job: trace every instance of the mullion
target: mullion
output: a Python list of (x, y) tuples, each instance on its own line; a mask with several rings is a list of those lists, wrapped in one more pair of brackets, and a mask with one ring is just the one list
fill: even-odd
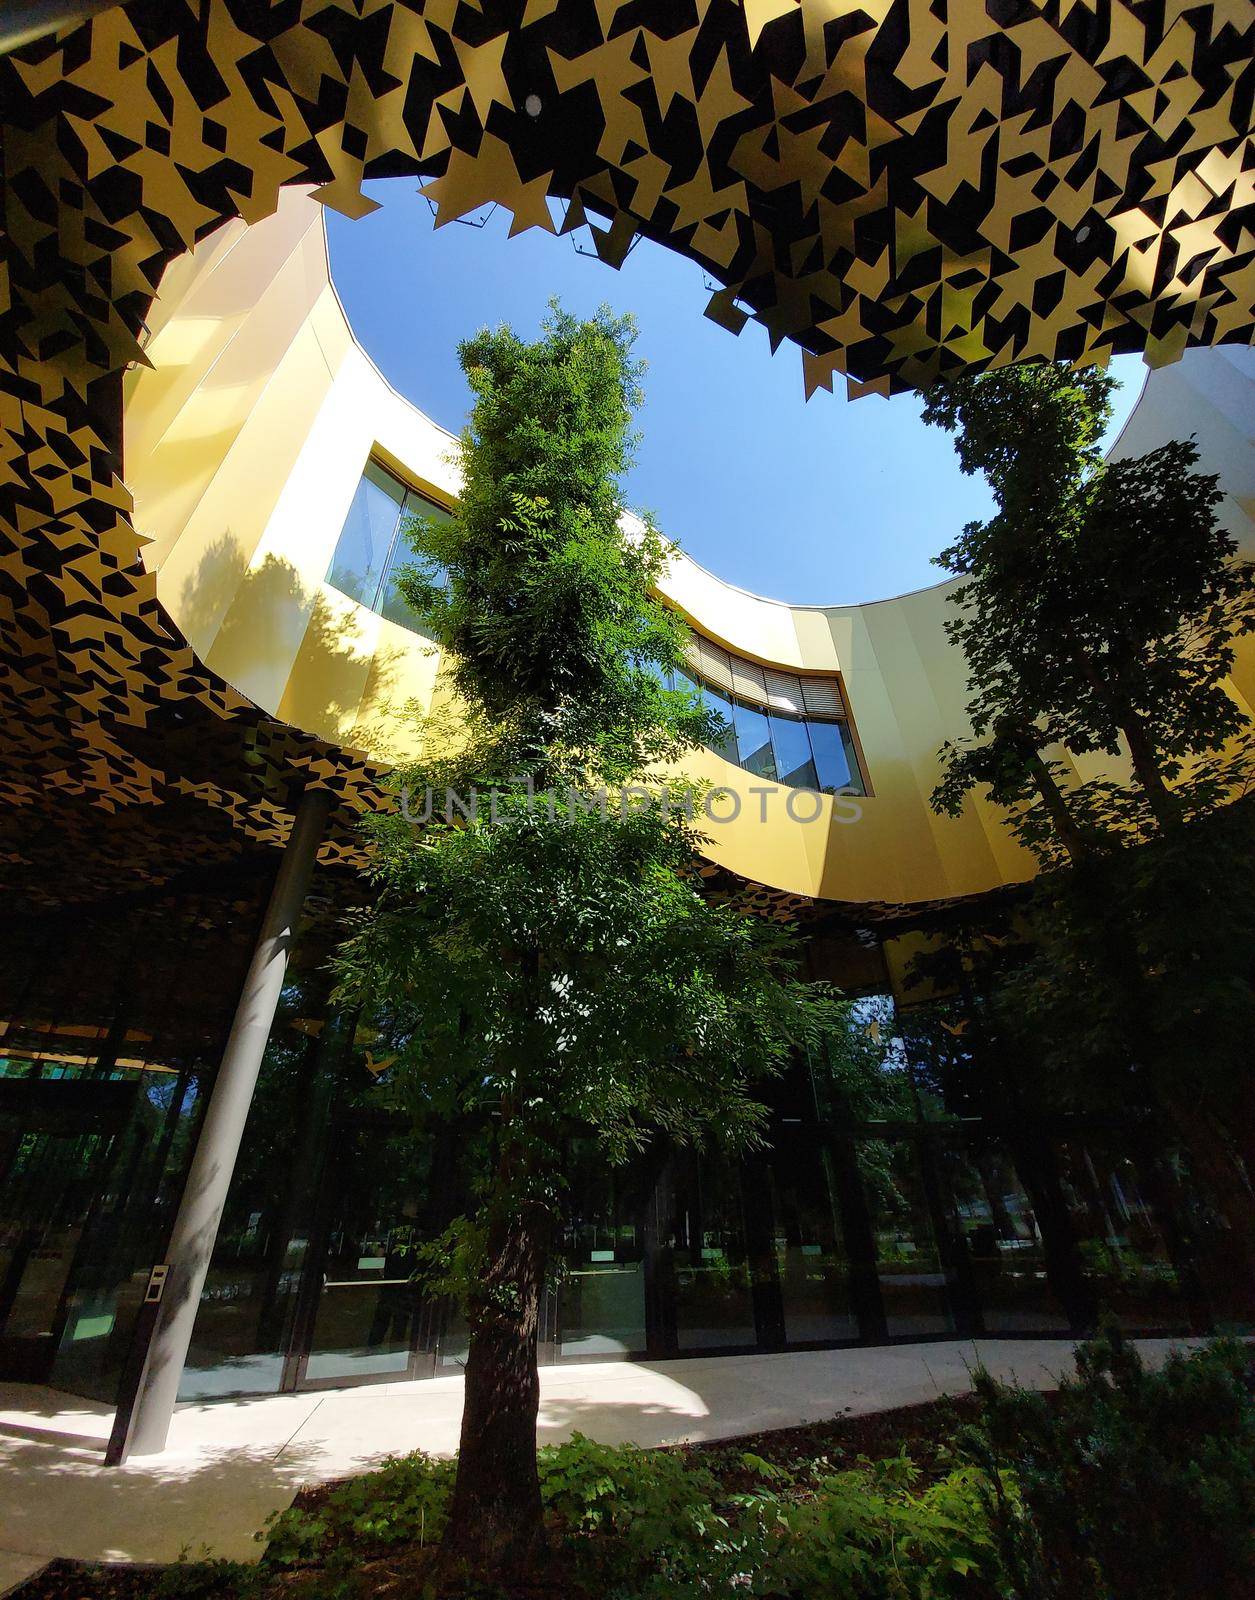
[(378, 615), (382, 608), (382, 601), (388, 577), (392, 567), (397, 542), (409, 494), (407, 489), (398, 505), (396, 516), (386, 555), (382, 563), (376, 589), (369, 609)]

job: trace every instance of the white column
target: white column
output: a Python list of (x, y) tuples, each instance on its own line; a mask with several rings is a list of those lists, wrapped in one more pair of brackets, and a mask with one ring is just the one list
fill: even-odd
[(201, 1296), (264, 1053), (282, 989), (297, 924), (332, 801), (327, 791), (306, 790), (299, 802), (291, 834), (279, 868), (192, 1159), (167, 1252), (170, 1271), (135, 1402), (123, 1454), (157, 1454), (164, 1449)]

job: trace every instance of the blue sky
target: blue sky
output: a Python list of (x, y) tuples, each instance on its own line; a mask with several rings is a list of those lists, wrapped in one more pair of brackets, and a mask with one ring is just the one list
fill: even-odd
[[(985, 516), (991, 504), (984, 481), (961, 475), (949, 436), (923, 425), (914, 395), (848, 400), (821, 392), (804, 402), (800, 351), (787, 343), (771, 356), (765, 331), (750, 322), (736, 338), (701, 315), (709, 295), (698, 266), (642, 240), (618, 272), (576, 251), (573, 239), (589, 250), (588, 236), (554, 237), (536, 229), (508, 239), (509, 214), (497, 209), (481, 229), (457, 222), (435, 230), (428, 205), (407, 179), (366, 186), (383, 208), (356, 223), (327, 213), (334, 280), (358, 338), (392, 385), (440, 424), (459, 430), (470, 400), (454, 348), (459, 339), (487, 324), (510, 323), (522, 336), (535, 335), (552, 295), (574, 314), (590, 314), (601, 302), (636, 315), (640, 330), (637, 352), (648, 362), (638, 459), (625, 488), (631, 506), (652, 510), (661, 528), (703, 565), (753, 592), (797, 603), (849, 603), (886, 597), (940, 580), (931, 559), (969, 519)], [(1145, 369), (1137, 356), (1112, 363), (1122, 382), (1113, 426), (1117, 430), (1141, 389)]]

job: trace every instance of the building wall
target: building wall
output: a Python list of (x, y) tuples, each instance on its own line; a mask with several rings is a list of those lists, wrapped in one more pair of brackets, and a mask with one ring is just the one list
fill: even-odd
[[(414, 710), (427, 711), (442, 691), (436, 652), (415, 635), (371, 613), (322, 581), (367, 456), (375, 455), (439, 500), (457, 495), (451, 435), (392, 390), (356, 343), (330, 281), (320, 207), (303, 191), (287, 190), (274, 217), (257, 225), (227, 224), (170, 269), (150, 318), (149, 367), (128, 375), (125, 425), (127, 479), (159, 596), (199, 656), (265, 710), (287, 722), (387, 761), (415, 751)], [(1008, 837), (998, 807), (974, 798), (959, 819), (937, 818), (928, 807), (942, 742), (966, 733), (964, 662), (944, 636), (951, 583), (859, 606), (790, 606), (747, 594), (678, 555), (665, 582), (665, 594), (703, 632), (741, 655), (796, 671), (842, 674), (872, 790), (854, 812), (827, 796), (787, 811), (788, 790), (758, 780), (708, 751), (686, 760), (685, 771), (736, 793), (739, 815), (708, 826), (710, 858), (744, 877), (790, 893), (848, 902), (911, 903), (983, 892), (1031, 876), (1033, 861)], [(1254, 365), (1249, 350), (1190, 351), (1179, 364), (1154, 373), (1115, 450), (1136, 455), (1171, 437), (1197, 432), (1206, 470), (1220, 471), (1227, 493), (1223, 516), (1248, 553), (1255, 553)], [(1255, 649), (1245, 649), (1232, 688), (1247, 708), (1255, 701)], [(1082, 779), (1100, 769), (1091, 761), (1073, 764)]]

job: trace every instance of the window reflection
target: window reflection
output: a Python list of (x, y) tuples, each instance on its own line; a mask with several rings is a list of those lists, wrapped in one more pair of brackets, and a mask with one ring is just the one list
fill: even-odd
[(391, 621), (416, 633), (425, 633), (398, 587), (398, 580), (414, 559), (406, 533), (413, 520), (420, 517), (440, 521), (450, 518), (448, 510), (406, 486), (376, 462), (368, 461), (347, 515), (326, 576), (328, 584)]
[[(677, 670), (663, 677), (668, 686), (695, 694), (727, 724), (727, 732), (709, 745), (718, 755), (755, 775), (793, 787), (859, 794), (866, 793), (848, 724), (844, 720), (790, 715), (783, 711), (762, 709), (690, 672)], [(826, 685), (829, 699), (836, 699), (839, 692), (834, 684)]]
[(856, 1157), (871, 1213), (881, 1296), (889, 1335), (922, 1337), (952, 1331), (953, 1326), (946, 1283), (920, 1169), (920, 1153), (913, 1140), (891, 1141), (864, 1138), (856, 1141)]
[[(693, 635), (697, 671), (676, 670), (663, 678), (671, 688), (690, 691), (721, 718), (727, 729), (710, 743), (715, 753), (756, 776), (793, 787), (860, 794), (866, 793), (848, 724), (840, 715), (841, 695), (836, 680), (798, 678), (742, 662), (721, 648)], [(377, 462), (369, 461), (353, 498), (325, 579), (330, 585), (409, 631), (426, 634), (397, 586), (412, 558), (406, 531), (415, 517), (446, 520), (450, 511), (406, 486)], [(771, 711), (711, 681), (712, 676), (744, 689), (757, 683), (760, 693), (772, 679)], [(786, 708), (804, 701), (807, 715), (794, 715)], [(781, 699), (776, 695), (782, 686), (791, 691)]]
[(846, 789), (858, 793), (864, 793), (853, 751), (852, 739), (845, 724), (833, 722), (811, 722), (809, 726), (811, 735), (812, 748), (819, 787), (830, 792)]
[(799, 719), (772, 713), (769, 719), (780, 782), (792, 787), (813, 789), (819, 787), (816, 768), (812, 756), (812, 735), (806, 723)]
[(403, 485), (373, 462), (368, 462), (351, 504), (327, 574), (327, 581), (335, 588), (373, 609), (377, 600), (388, 557), (391, 552), (405, 494)]
[(770, 722), (766, 714), (738, 700), (734, 706), (734, 723), (740, 754), (740, 765), (752, 774), (771, 780), (777, 779), (776, 761), (771, 741)]
[(739, 764), (739, 757), (736, 733), (733, 703), (725, 693), (707, 684), (704, 688), (703, 698), (706, 706), (715, 712), (726, 723), (726, 729), (713, 742), (711, 748), (724, 759), (734, 764)]

